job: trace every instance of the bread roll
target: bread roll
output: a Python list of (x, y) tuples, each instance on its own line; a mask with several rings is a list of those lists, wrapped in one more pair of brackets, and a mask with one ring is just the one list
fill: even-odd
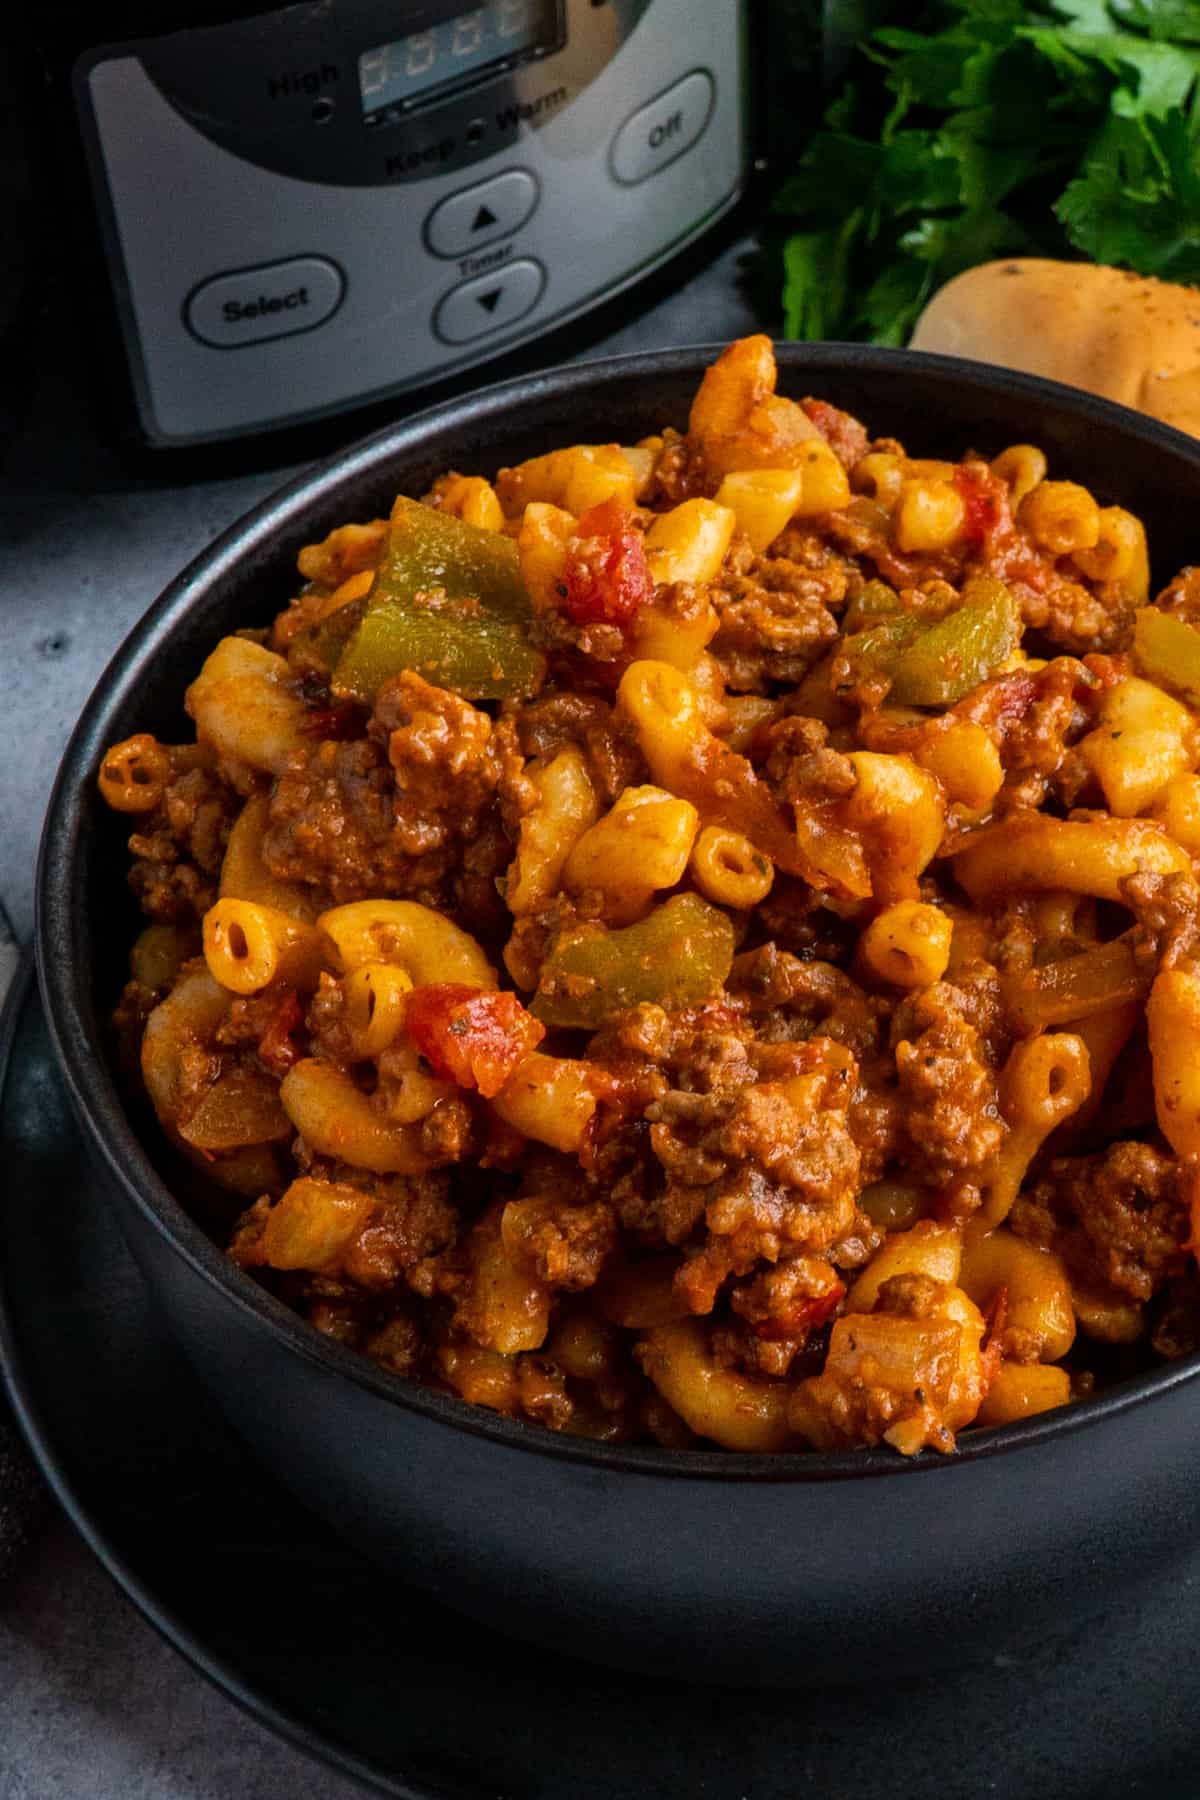
[(1200, 436), (1200, 289), (1178, 286), (1106, 266), (1039, 259), (1012, 259), (984, 264), (956, 277), (935, 294), (917, 322), (911, 347), (967, 357), (1059, 380), (1138, 409), (1179, 429)]

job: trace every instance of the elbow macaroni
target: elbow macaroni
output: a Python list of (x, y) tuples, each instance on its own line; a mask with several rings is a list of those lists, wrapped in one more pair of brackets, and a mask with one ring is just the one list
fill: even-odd
[(596, 1109), (597, 1102), (587, 1063), (530, 1052), (491, 1103), (496, 1114), (524, 1136), (565, 1153), (579, 1152)]
[(1084, 575), (1093, 581), (1118, 584), (1132, 600), (1140, 603), (1145, 599), (1149, 584), (1149, 565), (1145, 534), (1141, 521), (1120, 507), (1108, 507), (1099, 510), (1097, 536), (1094, 543), (1074, 551), (1074, 561)]
[(774, 871), (770, 861), (742, 834), (720, 826), (706, 826), (697, 836), (691, 854), (691, 873), (700, 892), (713, 902), (739, 910), (748, 910), (764, 900), (773, 883)]
[(796, 514), (804, 499), (805, 477), (803, 469), (757, 469), (730, 473), (725, 476), (716, 496), (716, 503), (732, 512), (738, 529), (747, 537), (756, 553), (764, 553)]
[(253, 795), (246, 802), (231, 829), (220, 871), (220, 897), (247, 901), (272, 908), (304, 923), (314, 923), (317, 911), (310, 892), (299, 883), (282, 880), (271, 873), (263, 857), (263, 838), (269, 818), (269, 801), (266, 796)]
[(864, 965), (877, 980), (902, 988), (923, 988), (941, 979), (949, 963), (953, 924), (946, 914), (934, 907), (918, 901), (899, 901), (886, 908), (868, 926), (860, 939), (859, 954)]
[(1123, 882), (1139, 872), (1157, 875), (1190, 874), (1189, 858), (1157, 824), (1134, 820), (1099, 819), (1085, 822), (1019, 814), (966, 840), (956, 854), (954, 871), (969, 896), (976, 902), (994, 901), (1006, 894), (1022, 891), (1034, 893), (1057, 889), (1120, 903)]
[(898, 548), (907, 552), (930, 552), (949, 548), (960, 536), (966, 520), (965, 503), (953, 484), (944, 480), (917, 480), (901, 482), (895, 517), (895, 534)]
[(518, 518), (531, 502), (552, 505), (576, 516), (611, 498), (630, 507), (636, 498), (636, 465), (617, 444), (603, 445), (583, 445), (557, 450), (501, 471), (494, 487), (504, 514)]
[(611, 809), (577, 839), (563, 867), (563, 881), (568, 891), (599, 890), (606, 898), (606, 915), (625, 921), (641, 912), (654, 891), (673, 887), (684, 874), (698, 827), (696, 807), (659, 787), (625, 788)]
[(1016, 1045), (1000, 1077), (1001, 1108), (1010, 1129), (987, 1175), (979, 1217), (989, 1228), (999, 1224), (1011, 1210), (1030, 1164), (1051, 1132), (1085, 1103), (1091, 1091), (1091, 1074), (1087, 1045), (1077, 1033), (1044, 1033)]
[(575, 749), (562, 749), (548, 765), (530, 770), (529, 778), (538, 796), (534, 809), (521, 819), (515, 858), (507, 878), (505, 898), (510, 912), (517, 918), (536, 911), (553, 898), (569, 855), (581, 836), (595, 823), (598, 812), (596, 796), (584, 757)]
[(1185, 1158), (1200, 1155), (1200, 976), (1194, 969), (1168, 969), (1157, 974), (1146, 1005), (1156, 1113), (1160, 1129), (1177, 1154)]
[(1196, 760), (1195, 727), (1187, 708), (1150, 682), (1131, 675), (1108, 692), (1100, 708), (1098, 726), (1081, 743), (1080, 752), (1101, 787), (1110, 812), (1117, 818), (1130, 818), (1148, 810), (1168, 783), (1193, 767)]
[(208, 743), (233, 764), (275, 775), (282, 774), (292, 754), (305, 748), (304, 727), (309, 716), (286, 659), (250, 640), (228, 636), (216, 647), (185, 695), (185, 706), (195, 722), (199, 739)]
[(165, 748), (150, 734), (139, 733), (112, 747), (103, 759), (99, 777), (99, 785), (102, 796), (110, 807), (125, 813), (145, 813), (153, 811), (160, 803), (172, 774), (170, 758)]
[(1072, 482), (1043, 480), (1025, 498), (1020, 507), (1021, 522), (1028, 528), (1037, 544), (1057, 554), (1077, 555), (1091, 550), (1098, 544), (1100, 536), (1100, 510), (1088, 490)]
[(647, 564), (654, 581), (659, 584), (686, 582), (705, 584), (714, 580), (723, 563), (737, 522), (735, 513), (727, 506), (703, 499), (690, 499), (655, 519), (645, 536)]
[(279, 1090), (282, 1104), (295, 1129), (314, 1150), (337, 1161), (378, 1174), (420, 1174), (431, 1166), (431, 1157), (422, 1150), (419, 1125), (394, 1123), (374, 1110), (369, 1099), (340, 1068), (318, 1059), (301, 1059), (285, 1074)]
[(306, 989), (315, 985), (322, 957), (321, 938), (314, 928), (271, 907), (232, 898), (222, 898), (207, 912), (203, 922), (204, 955), (211, 974), (222, 986), (239, 995), (254, 994), (278, 979)]
[(401, 966), (416, 985), (440, 982), (458, 982), (485, 989), (496, 986), (495, 973), (475, 939), (434, 908), (407, 901), (367, 900), (345, 904), (322, 913), (315, 923), (331, 944), (338, 966), (347, 973), (364, 964), (387, 963)]
[(1009, 491), (1011, 506), (1015, 511), (1045, 478), (1048, 466), (1045, 454), (1038, 447), (1026, 444), (1017, 444), (1009, 447), (993, 459), (990, 465), (991, 473), (1005, 484)]
[(917, 880), (939, 848), (944, 827), (944, 803), (939, 783), (907, 756), (858, 751), (848, 757), (857, 782), (844, 807), (845, 822), (863, 838), (875, 898), (886, 903), (916, 896)]
[(359, 964), (347, 973), (343, 982), (343, 1016), (354, 1056), (363, 1060), (377, 1057), (392, 1044), (403, 1028), (408, 994), (412, 991), (413, 982), (404, 969), (389, 963)]

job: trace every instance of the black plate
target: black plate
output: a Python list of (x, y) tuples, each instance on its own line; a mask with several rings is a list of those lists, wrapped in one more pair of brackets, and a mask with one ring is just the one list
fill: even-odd
[(262, 1472), (208, 1403), (163, 1328), (93, 1180), (27, 979), (17, 979), (0, 1039), (0, 1143), (5, 1183), (0, 1213), (0, 1362), (26, 1433), (59, 1498), (120, 1586), (180, 1651), (264, 1723), (382, 1793), (419, 1800), (794, 1800), (798, 1794), (943, 1800), (996, 1793), (1008, 1800), (1194, 1796), (1200, 1663), (1194, 1652), (1200, 1554), (1084, 1631), (944, 1677), (792, 1694), (737, 1692), (625, 1677), (511, 1644), (386, 1581)]

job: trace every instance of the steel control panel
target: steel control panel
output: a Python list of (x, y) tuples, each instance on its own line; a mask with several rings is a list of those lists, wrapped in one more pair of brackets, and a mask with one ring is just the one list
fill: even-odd
[(89, 52), (75, 68), (75, 86), (142, 429), (151, 442), (184, 445), (255, 432), (366, 402), (495, 355), (582, 311), (654, 267), (712, 224), (738, 197), (747, 175), (743, 7), (698, 8), (692, 0), (426, 0), (411, 6), (392, 0), (319, 0), (317, 4)]

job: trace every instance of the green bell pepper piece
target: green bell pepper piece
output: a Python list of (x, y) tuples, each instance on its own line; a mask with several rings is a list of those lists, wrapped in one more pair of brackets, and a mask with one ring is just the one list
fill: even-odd
[(541, 683), (545, 661), (513, 623), (489, 617), (466, 602), (449, 602), (439, 605), (396, 602), (370, 608), (335, 666), (333, 691), (371, 705), (380, 687), (398, 673), (412, 669), (432, 684), (474, 701), (531, 695)]
[(996, 670), (1019, 643), (1023, 624), (1018, 603), (1005, 585), (991, 577), (974, 577), (964, 585), (962, 606), (925, 628), (901, 651), (893, 665), (889, 700), (900, 705), (945, 707), (955, 704)]
[(861, 591), (850, 602), (843, 617), (843, 632), (847, 634), (858, 633), (882, 618), (899, 614), (903, 610), (899, 595), (892, 587), (880, 579), (872, 578), (865, 583)]
[(344, 604), (322, 620), (298, 634), (288, 652), (288, 659), (294, 669), (303, 673), (311, 671), (328, 677), (339, 660), (348, 642), (365, 617), (367, 601), (362, 598)]
[(530, 602), (521, 577), (516, 543), (504, 534), (465, 523), (453, 515), (401, 496), (396, 499), (392, 510), (387, 547), (370, 594), (371, 606), (387, 601), (411, 601), (418, 592), (440, 588), (453, 600), (473, 596), (490, 615), (526, 625), (531, 617)]
[[(834, 660), (838, 665), (839, 684), (836, 693), (859, 686), (860, 682), (881, 675), (891, 675), (901, 654), (917, 637), (921, 630), (920, 622), (906, 612), (880, 620), (864, 630), (846, 636), (839, 648), (835, 645)], [(848, 670), (848, 679), (841, 678), (843, 665)]]
[(387, 548), (366, 601), (365, 612), (336, 660), (333, 689), (370, 705), (382, 683), (405, 670), (415, 670), (431, 682), (473, 700), (529, 695), (540, 685), (546, 661), (529, 640), (530, 602), (521, 578), (516, 544), (504, 535), (470, 525), (452, 516), (401, 496), (393, 507)]
[(558, 937), (543, 965), (538, 990), (529, 1010), (546, 1024), (594, 1030), (621, 1013), (645, 1001), (672, 1008), (698, 1004), (718, 993), (730, 973), (734, 951), (734, 931), (730, 919), (719, 909), (692, 893), (674, 895), (636, 924), (616, 930), (594, 925), (572, 927)]
[(909, 613), (885, 617), (869, 628), (845, 639), (841, 651), (852, 672), (850, 686), (875, 674), (890, 677), (889, 699), (893, 704), (922, 707), (947, 707), (957, 702), (997, 669), (1019, 643), (1022, 626), (1019, 605), (1003, 583), (988, 577), (974, 577), (965, 584), (962, 605), (931, 624), (923, 625)]

